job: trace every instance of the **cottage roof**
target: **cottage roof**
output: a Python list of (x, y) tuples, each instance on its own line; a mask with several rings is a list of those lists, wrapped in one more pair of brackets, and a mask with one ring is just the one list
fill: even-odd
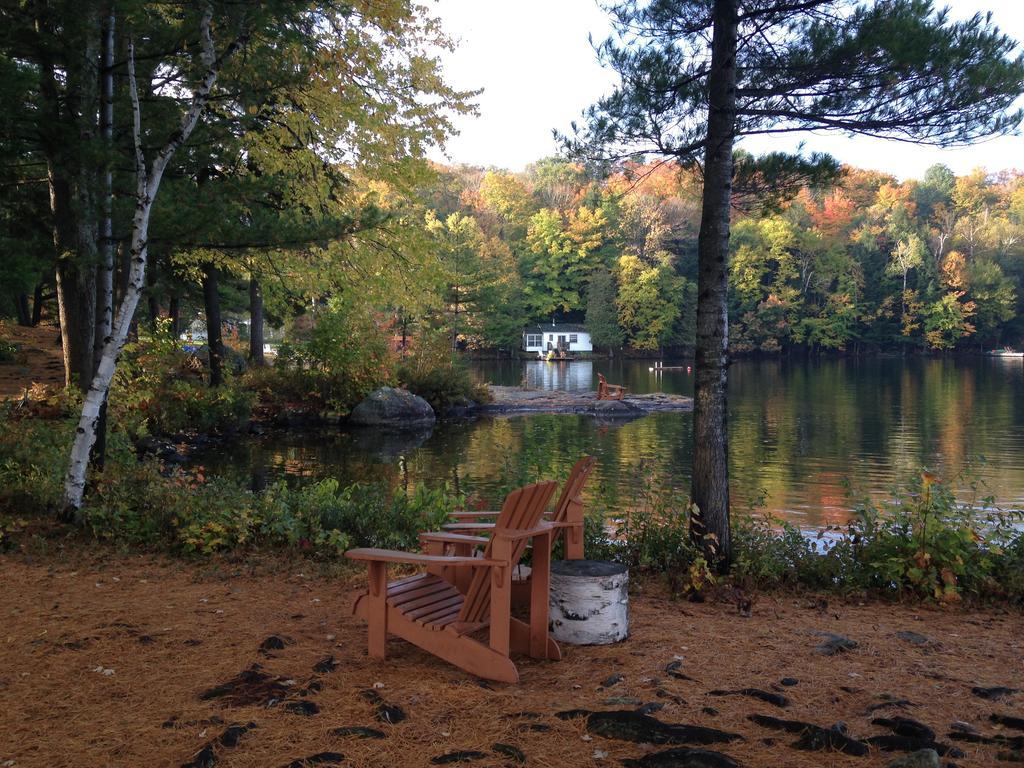
[(588, 332), (585, 326), (581, 324), (563, 323), (557, 324), (541, 324), (524, 327), (523, 334), (540, 334), (553, 333), (557, 334), (576, 333), (586, 333)]

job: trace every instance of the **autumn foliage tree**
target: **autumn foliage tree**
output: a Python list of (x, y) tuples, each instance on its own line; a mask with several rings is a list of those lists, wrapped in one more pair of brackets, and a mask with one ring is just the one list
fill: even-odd
[[(943, 145), (960, 144), (1015, 128), (1022, 113), (1007, 111), (1024, 88), (1024, 60), (1014, 52), (1017, 45), (982, 14), (956, 23), (926, 0), (891, 0), (858, 4), (849, 0), (627, 0), (612, 10), (616, 33), (599, 47), (600, 59), (621, 77), (621, 85), (587, 111), (585, 126), (569, 144), (579, 154), (612, 158), (648, 153), (702, 166), (704, 182), (698, 253), (698, 292), (692, 485), (692, 535), (719, 570), (727, 569), (731, 560), (726, 405), (728, 346), (728, 292), (730, 221), (735, 192), (733, 176), (751, 164), (734, 164), (734, 146), (745, 135), (831, 130)], [(760, 175), (763, 180), (788, 168), (791, 178), (825, 165), (774, 158)]]

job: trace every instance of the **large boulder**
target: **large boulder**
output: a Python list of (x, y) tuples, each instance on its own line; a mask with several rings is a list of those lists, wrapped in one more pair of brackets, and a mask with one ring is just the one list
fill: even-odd
[(381, 387), (368, 396), (354, 408), (349, 418), (351, 424), (363, 426), (380, 426), (395, 429), (406, 429), (419, 430), (433, 425), (436, 420), (435, 412), (426, 400), (406, 390), (387, 387)]

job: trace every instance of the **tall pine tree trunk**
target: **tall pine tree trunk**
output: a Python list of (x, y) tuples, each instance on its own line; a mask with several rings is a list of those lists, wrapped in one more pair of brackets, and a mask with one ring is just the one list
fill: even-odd
[(65, 372), (65, 384), (86, 390), (93, 376), (99, 230), (96, 188), (99, 179), (89, 151), (95, 140), (99, 90), (100, 21), (95, 9), (86, 6), (82, 47), (64, 65), (46, 55), (40, 73), (41, 106), (52, 125), (44, 133), (42, 142), (47, 163), (54, 245), (58, 258), (56, 270), (57, 294)]
[(250, 302), (250, 338), (249, 347), (251, 365), (261, 366), (265, 365), (264, 348), (264, 322), (262, 290), (259, 281), (255, 276), (251, 276), (249, 288)]
[(210, 377), (209, 381), (210, 387), (219, 387), (223, 382), (223, 353), (222, 324), (219, 295), (219, 284), (217, 270), (214, 264), (207, 262), (202, 265), (202, 282), (207, 330), (207, 342)]
[(28, 295), (22, 292), (17, 294), (16, 299), (16, 312), (18, 325), (23, 326), (31, 326), (31, 311), (30, 309)]
[[(114, 36), (115, 17), (111, 6), (103, 23), (102, 41), (100, 133), (106, 148), (111, 154), (107, 161), (103, 176), (103, 216), (100, 225), (100, 260), (97, 270), (97, 292), (93, 348), (94, 364), (98, 365), (104, 347), (110, 340), (113, 322), (113, 297), (114, 247), (112, 226), (113, 184), (112, 164), (113, 160)], [(105, 463), (107, 423), (107, 403), (106, 398), (100, 408), (91, 460), (95, 468), (102, 469)]]
[(95, 257), (95, 248), (79, 240), (80, 247), (58, 261), (56, 273), (58, 307), (62, 341), (66, 386), (76, 386), (85, 391), (93, 375), (96, 295), (96, 262), (89, 257)]
[(112, 7), (103, 22), (102, 45), (100, 131), (106, 150), (110, 153), (103, 173), (102, 196), (102, 217), (99, 234), (99, 262), (97, 272), (97, 303), (95, 317), (94, 344), (94, 357), (97, 362), (111, 333), (113, 320), (113, 304), (114, 244), (112, 227), (113, 183), (112, 165), (114, 148), (113, 143), (114, 59), (114, 16)]
[(180, 297), (176, 292), (170, 297), (168, 311), (170, 323), (171, 338), (178, 339), (181, 333), (181, 302)]
[(40, 281), (35, 287), (33, 298), (31, 324), (33, 327), (38, 326), (42, 319), (42, 313), (45, 300), (45, 292), (46, 282)]
[(708, 560), (719, 572), (727, 570), (731, 559), (728, 462), (727, 403), (728, 306), (727, 302), (731, 196), (736, 115), (737, 0), (715, 0), (713, 8), (713, 36), (711, 70), (709, 78), (709, 111), (705, 158), (702, 215), (698, 243), (698, 296), (696, 338), (692, 489), (692, 499), (698, 510), (692, 519), (691, 534), (704, 551)]
[(147, 296), (148, 318), (149, 324), (151, 331), (156, 331), (158, 322), (160, 315), (160, 307), (157, 282), (157, 265), (154, 263), (150, 265), (147, 277)]

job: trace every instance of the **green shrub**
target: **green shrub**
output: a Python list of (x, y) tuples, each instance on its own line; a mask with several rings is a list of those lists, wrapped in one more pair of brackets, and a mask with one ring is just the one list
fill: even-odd
[[(168, 469), (155, 460), (138, 461), (124, 431), (115, 429), (110, 434), (106, 467), (102, 473), (91, 473), (82, 524), (92, 538), (124, 546), (198, 553), (259, 548), (292, 548), (325, 557), (337, 557), (351, 546), (417, 548), (419, 531), (436, 530), (464, 500), (444, 487), (436, 489), (418, 488), (413, 494), (393, 493), (383, 486), (358, 484), (341, 489), (336, 480), (326, 480), (295, 489), (282, 481), (257, 494), (236, 480), (206, 477), (202, 467)], [(0, 422), (0, 530), (14, 516), (54, 514), (61, 499), (63, 472), (75, 423), (70, 420), (54, 421), (28, 420)], [(10, 536), (3, 534), (4, 546)]]
[(312, 318), (312, 325), (303, 330), (292, 328), (290, 341), (280, 346), (273, 366), (252, 372), (248, 378), (249, 386), (259, 391), (265, 402), (278, 405), (302, 405), (319, 409), (347, 412), (373, 390), (394, 381), (394, 359), (389, 349), (387, 336), (371, 312), (344, 304), (340, 299), (332, 299), (326, 308), (319, 309)]
[(113, 419), (134, 437), (143, 434), (172, 434), (186, 432), (230, 432), (244, 424), (251, 415), (255, 395), (239, 385), (239, 380), (229, 375), (222, 386), (215, 388), (207, 386), (194, 356), (184, 351), (178, 341), (171, 336), (169, 322), (161, 321), (155, 331), (141, 334), (139, 340), (127, 346), (113, 383), (110, 398)]
[(16, 362), (18, 360), (20, 352), (18, 346), (4, 338), (0, 337), (0, 364)]
[[(925, 472), (916, 482), (882, 506), (866, 501), (855, 505), (850, 523), (811, 534), (786, 522), (766, 516), (736, 515), (732, 524), (733, 564), (728, 582), (746, 589), (800, 589), (951, 602), (966, 598), (977, 600), (1005, 600), (1024, 604), (1024, 537), (1021, 513), (997, 511), (991, 498), (974, 498), (959, 504), (952, 486)], [(617, 506), (629, 511), (615, 518), (599, 507), (586, 519), (585, 545), (589, 557), (620, 561), (641, 572), (665, 575), (673, 591), (698, 591), (716, 581), (689, 537), (689, 509), (682, 497), (644, 482)]]
[(415, 351), (400, 363), (396, 376), (403, 387), (426, 400), (438, 413), (452, 406), (464, 406), (474, 402), (487, 402), (490, 396), (487, 387), (474, 379), (466, 363), (451, 351), (449, 340), (445, 334), (424, 332)]
[[(868, 500), (858, 504), (849, 527), (849, 536), (843, 543), (860, 570), (858, 575), (864, 589), (901, 595), (909, 593), (917, 597), (953, 602), (964, 596), (984, 597), (992, 596), (1002, 590), (997, 578), (1001, 573), (1005, 575), (1006, 562), (1018, 552), (1020, 546), (1019, 513), (1008, 513), (996, 510), (992, 498), (974, 499), (966, 503), (958, 503), (952, 486), (923, 471), (914, 485), (897, 494), (894, 500), (878, 507)], [(1016, 599), (1024, 598), (1024, 591), (1010, 595)]]

